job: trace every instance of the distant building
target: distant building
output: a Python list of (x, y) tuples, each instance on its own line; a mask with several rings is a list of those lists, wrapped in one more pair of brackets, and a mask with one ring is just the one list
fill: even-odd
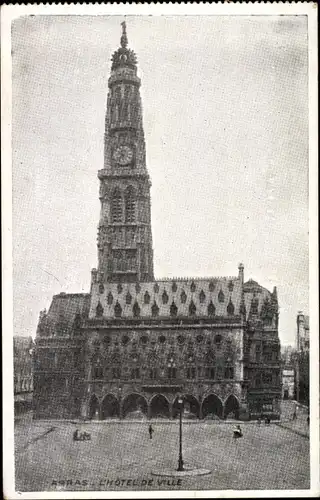
[(304, 315), (301, 311), (299, 311), (297, 317), (297, 348), (298, 352), (304, 351), (303, 352), (309, 351), (309, 317), (308, 315)]
[(309, 315), (304, 315), (302, 311), (299, 311), (297, 315), (297, 351), (295, 359), (296, 380), (295, 381), (295, 397), (297, 401), (309, 405), (309, 355), (310, 343), (309, 320)]
[(282, 371), (282, 395), (283, 399), (292, 399), (294, 398), (295, 386), (295, 371), (294, 367), (286, 366), (285, 366)]
[(31, 408), (33, 388), (33, 366), (32, 364), (34, 344), (32, 338), (33, 337), (13, 336), (14, 358), (14, 392), (15, 410), (18, 412), (24, 409)]
[(175, 418), (179, 413), (178, 398), (183, 396), (187, 413), (195, 418), (256, 418), (263, 413), (277, 419), (280, 414), (281, 386), (280, 343), (278, 333), (278, 302), (276, 286), (272, 292), (252, 280), (244, 281), (244, 266), (240, 263), (237, 275), (229, 277), (154, 279), (151, 217), (150, 180), (146, 164), (146, 149), (142, 119), (142, 108), (136, 56), (129, 47), (124, 22), (120, 49), (113, 53), (105, 122), (104, 166), (99, 172), (101, 209), (98, 230), (98, 268), (92, 270), (90, 294), (60, 294), (53, 297), (49, 310), (41, 313), (36, 338), (34, 407), (36, 418), (67, 418), (79, 416), (96, 419), (142, 417), (158, 417)]

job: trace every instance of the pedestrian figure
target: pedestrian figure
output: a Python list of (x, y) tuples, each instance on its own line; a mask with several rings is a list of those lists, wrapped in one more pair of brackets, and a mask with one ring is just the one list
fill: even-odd
[(243, 436), (242, 431), (240, 425), (236, 425), (234, 428), (233, 434), (234, 438), (235, 439), (239, 438)]
[(149, 435), (150, 439), (152, 439), (152, 435), (154, 431), (154, 430), (151, 424), (149, 426)]

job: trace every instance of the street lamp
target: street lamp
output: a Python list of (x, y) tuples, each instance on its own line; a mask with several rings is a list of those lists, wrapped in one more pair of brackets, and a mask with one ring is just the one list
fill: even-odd
[(182, 455), (182, 415), (183, 405), (183, 401), (182, 397), (179, 397), (178, 400), (179, 407), (180, 411), (179, 420), (179, 452), (178, 467), (177, 471), (184, 471)]

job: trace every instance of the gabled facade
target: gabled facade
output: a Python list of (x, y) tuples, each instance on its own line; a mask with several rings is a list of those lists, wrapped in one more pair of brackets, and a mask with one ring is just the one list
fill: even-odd
[(92, 270), (90, 294), (61, 294), (54, 296), (49, 311), (41, 313), (36, 337), (34, 407), (36, 418), (59, 418), (77, 417), (101, 419), (112, 418), (131, 418), (176, 417), (178, 396), (184, 396), (186, 418), (255, 418), (263, 413), (275, 418), (279, 417), (281, 393), (280, 368), (280, 347), (278, 335), (278, 304), (276, 288), (272, 293), (251, 280), (244, 284), (244, 267), (240, 263), (236, 277), (154, 279), (151, 219), (150, 181), (146, 165), (145, 146), (136, 55), (129, 48), (124, 22), (120, 48), (113, 54), (106, 114), (104, 168), (99, 171), (101, 209), (98, 230), (98, 268)]

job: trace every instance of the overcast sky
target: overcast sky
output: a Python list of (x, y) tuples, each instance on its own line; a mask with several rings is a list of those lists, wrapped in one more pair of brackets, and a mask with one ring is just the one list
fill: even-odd
[[(137, 54), (142, 96), (148, 167), (152, 182), (152, 220), (155, 270), (156, 277), (237, 275), (239, 261), (244, 263), (246, 280), (251, 278), (270, 289), (277, 285), (280, 307), (280, 338), (283, 343), (294, 343), (297, 310), (308, 312), (308, 99), (307, 18), (302, 16), (262, 17), (214, 17), (127, 17), (126, 19), (129, 45)], [(13, 75), (13, 194), (14, 298), (14, 335), (35, 335), (40, 310), (50, 305), (52, 295), (61, 292), (89, 292), (91, 268), (97, 266), (96, 238), (99, 209), (97, 171), (103, 167), (103, 140), (108, 78), (110, 74), (110, 57), (120, 42), (120, 17), (33, 16), (17, 19), (12, 27)]]

